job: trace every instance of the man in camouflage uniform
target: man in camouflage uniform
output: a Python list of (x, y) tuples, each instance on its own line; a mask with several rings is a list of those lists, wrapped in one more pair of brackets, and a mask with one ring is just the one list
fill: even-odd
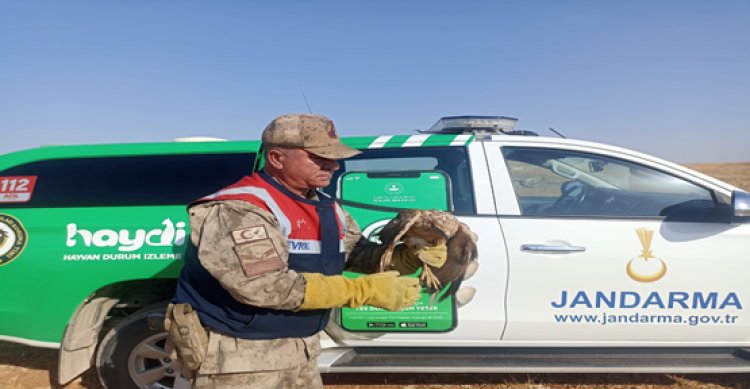
[[(264, 130), (262, 140), (266, 151), (264, 170), (246, 177), (216, 193), (198, 200), (189, 206), (191, 239), (173, 303), (190, 303), (198, 313), (201, 322), (208, 332), (207, 354), (196, 375), (193, 388), (323, 388), (315, 357), (321, 352), (319, 333), (326, 325), (331, 308), (370, 305), (394, 311), (413, 305), (419, 297), (419, 285), (415, 278), (399, 277), (397, 272), (376, 273), (349, 280), (341, 276), (345, 260), (357, 245), (358, 264), (377, 261), (382, 249), (362, 238), (359, 228), (353, 218), (329, 198), (315, 189), (327, 186), (339, 165), (337, 161), (360, 153), (341, 143), (331, 120), (321, 115), (283, 115), (275, 119)], [(394, 256), (414, 259), (414, 255), (405, 251)]]

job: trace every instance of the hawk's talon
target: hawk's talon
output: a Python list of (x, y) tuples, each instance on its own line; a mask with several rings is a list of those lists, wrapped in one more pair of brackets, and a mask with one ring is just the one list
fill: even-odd
[(439, 290), (441, 286), (439, 279), (438, 279), (427, 265), (423, 265), (423, 271), (419, 277), (421, 282), (427, 287), (433, 290)]

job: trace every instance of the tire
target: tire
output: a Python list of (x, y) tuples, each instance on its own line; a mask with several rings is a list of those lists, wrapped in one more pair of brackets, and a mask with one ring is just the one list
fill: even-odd
[(165, 342), (167, 333), (163, 330), (162, 322), (167, 303), (163, 302), (146, 307), (127, 317), (110, 330), (100, 343), (96, 359), (97, 370), (101, 382), (104, 387), (110, 389), (171, 389), (190, 388), (190, 382), (179, 374), (180, 368), (179, 361), (171, 359), (169, 353), (165, 351)]

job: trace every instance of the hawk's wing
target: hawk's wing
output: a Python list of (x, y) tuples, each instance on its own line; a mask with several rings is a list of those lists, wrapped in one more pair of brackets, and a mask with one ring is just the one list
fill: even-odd
[(391, 262), (391, 258), (394, 248), (400, 241), (403, 236), (411, 227), (415, 223), (420, 219), (422, 215), (421, 211), (411, 209), (402, 211), (384, 227), (379, 234), (379, 239), (386, 248), (382, 255), (380, 265), (380, 271), (384, 271)]
[(444, 265), (439, 268), (431, 268), (434, 274), (439, 280), (442, 285), (450, 285), (439, 301), (443, 300), (457, 291), (466, 274), (467, 269), (472, 261), (476, 260), (477, 256), (477, 236), (465, 224), (460, 223), (455, 233), (447, 242), (447, 259)]

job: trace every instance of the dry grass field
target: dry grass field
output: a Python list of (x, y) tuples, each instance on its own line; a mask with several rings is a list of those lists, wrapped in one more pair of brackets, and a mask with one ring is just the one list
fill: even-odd
[[(692, 375), (648, 374), (443, 374), (421, 375), (391, 374), (340, 374), (324, 376), (325, 387), (332, 389), (387, 389), (404, 388), (415, 389), (502, 388), (525, 389), (584, 389), (606, 388), (610, 389), (717, 388), (750, 388), (750, 374)], [(57, 351), (33, 348), (0, 341), (0, 389), (101, 389), (94, 371), (87, 372), (79, 379), (63, 387), (52, 385), (52, 378), (56, 376)], [(746, 163), (692, 164), (687, 166), (750, 191), (750, 162)]]
[(700, 172), (734, 185), (747, 191), (750, 191), (750, 162), (744, 162), (740, 163), (726, 163), (704, 164), (685, 164), (685, 166)]

